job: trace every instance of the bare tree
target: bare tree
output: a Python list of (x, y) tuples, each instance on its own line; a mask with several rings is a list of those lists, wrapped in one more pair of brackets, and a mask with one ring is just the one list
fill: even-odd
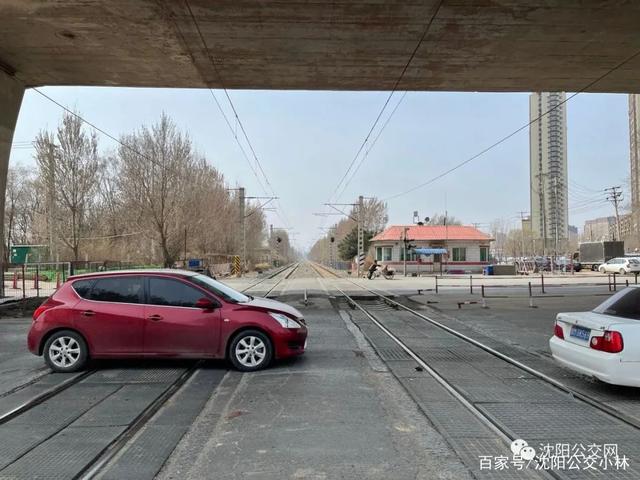
[(55, 135), (41, 130), (35, 140), (36, 158), (42, 183), (47, 186), (49, 215), (48, 216), (50, 237), (55, 236), (70, 249), (75, 260), (79, 259), (80, 245), (83, 235), (87, 233), (89, 212), (95, 203), (99, 175), (102, 165), (97, 149), (98, 142), (95, 132), (87, 133), (83, 128), (83, 124), (79, 117), (70, 113), (65, 113)]
[(138, 212), (141, 225), (150, 230), (159, 244), (164, 265), (171, 266), (177, 259), (184, 241), (184, 227), (186, 219), (183, 215), (187, 200), (189, 189), (188, 174), (194, 165), (194, 161), (191, 143), (188, 135), (179, 132), (176, 126), (164, 113), (158, 123), (150, 127), (143, 126), (138, 132), (121, 137), (123, 145), (118, 150), (120, 168), (119, 173), (120, 185), (128, 206)]
[(428, 225), (462, 225), (462, 222), (455, 217), (450, 215), (444, 214), (435, 213), (429, 220)]
[(23, 244), (28, 243), (38, 202), (37, 192), (35, 188), (34, 179), (30, 170), (18, 165), (8, 169), (5, 197), (5, 227), (4, 229), (6, 250), (5, 248), (6, 262), (10, 257), (10, 250), (11, 244)]

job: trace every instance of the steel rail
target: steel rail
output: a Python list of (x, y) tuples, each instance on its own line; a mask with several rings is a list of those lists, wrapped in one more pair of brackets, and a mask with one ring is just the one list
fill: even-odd
[(283, 278), (279, 279), (274, 285), (270, 287), (268, 291), (265, 293), (264, 298), (268, 298), (269, 294), (284, 280), (288, 279), (298, 268), (300, 264), (301, 263), (296, 263), (287, 274), (285, 274)]
[[(359, 310), (365, 315), (384, 333), (390, 338), (443, 387), (449, 393), (508, 446), (517, 438), (499, 423), (480, 410), (462, 393), (451, 383), (430, 366), (416, 353), (398, 337), (382, 324), (380, 320), (357, 302), (339, 287), (335, 287), (347, 300), (350, 304)], [(543, 470), (539, 472), (542, 476), (547, 476), (559, 480), (567, 478), (557, 472)], [(540, 458), (536, 457), (537, 460), (540, 464)]]
[(413, 309), (374, 290), (358, 284), (349, 279), (343, 278), (347, 281), (375, 295), (388, 305), (394, 306), (406, 311), (431, 324), (449, 333), (526, 372), (567, 394), (637, 429), (640, 429), (640, 419), (625, 413), (600, 401), (589, 394), (571, 387), (554, 378), (539, 371), (495, 349), (484, 344), (483, 343)]
[(282, 273), (292, 266), (289, 264), (285, 266), (280, 268), (275, 272), (256, 282), (241, 290), (241, 293), (243, 293), (266, 281), (274, 278)]
[(102, 473), (114, 457), (124, 449), (128, 443), (149, 421), (180, 389), (198, 370), (204, 361), (200, 360), (184, 372), (161, 394), (152, 402), (111, 442), (78, 473), (72, 478), (77, 479), (87, 480), (95, 478)]
[[(0, 416), (0, 425), (1, 425), (41, 404), (45, 401), (53, 397), (66, 390), (70, 387), (78, 383), (94, 373), (97, 370), (89, 370), (76, 375), (33, 397)], [(26, 387), (30, 385), (36, 382), (31, 382), (24, 386)]]

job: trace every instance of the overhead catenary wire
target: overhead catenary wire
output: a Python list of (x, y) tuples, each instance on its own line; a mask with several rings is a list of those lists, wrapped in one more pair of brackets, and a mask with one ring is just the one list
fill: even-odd
[(387, 126), (399, 107), (402, 103), (406, 96), (408, 92), (405, 90), (400, 98), (382, 126), (379, 130), (377, 134), (374, 139), (366, 150), (364, 155), (361, 158), (353, 172), (349, 178), (344, 184), (340, 192), (337, 196), (338, 199), (343, 195), (346, 189), (351, 182), (356, 176), (361, 166), (363, 165), (369, 154), (376, 144), (381, 135)]
[[(213, 57), (196, 18), (192, 10), (189, 0), (184, 0), (185, 5), (202, 44), (207, 57), (217, 77), (226, 98), (233, 113), (235, 120), (241, 131), (246, 143), (265, 182), (268, 189), (268, 191), (262, 184), (257, 173), (251, 164), (246, 153), (240, 143), (236, 132), (232, 127), (215, 96), (213, 89), (209, 87), (210, 92), (230, 129), (234, 138), (240, 147), (244, 155), (251, 167), (260, 187), (266, 194), (270, 194), (279, 198), (270, 182), (255, 150), (234, 103), (225, 86), (217, 65)], [(278, 207), (275, 213), (288, 228), (292, 227), (289, 220), (279, 200), (275, 200)]]
[[(383, 115), (393, 96), (397, 90), (407, 71), (427, 35), (430, 30), (434, 20), (438, 13), (444, 0), (439, 0), (432, 13), (417, 43), (411, 53), (400, 74), (394, 84), (381, 109), (378, 114), (364, 139), (343, 175), (330, 196), (329, 201), (335, 196), (342, 184), (347, 178), (353, 166), (365, 147), (368, 141)], [(399, 103), (403, 100), (401, 99)]]
[(38, 88), (35, 87), (31, 89), (45, 98), (69, 114), (75, 117), (82, 122), (130, 151), (148, 160), (155, 164), (158, 163), (152, 158), (139, 151), (130, 145), (123, 142), (112, 134), (101, 128), (96, 125), (82, 116), (43, 92)]
[(617, 64), (606, 72), (590, 82), (582, 88), (540, 115), (534, 119), (521, 126), (475, 154), (445, 171), (426, 181), (400, 192), (384, 198), (383, 201), (391, 200), (410, 193), (433, 183), (466, 165), (487, 153), (537, 122), (574, 98), (578, 95), (586, 91), (601, 81), (608, 76), (639, 56), (640, 56), (640, 49), (630, 56)]

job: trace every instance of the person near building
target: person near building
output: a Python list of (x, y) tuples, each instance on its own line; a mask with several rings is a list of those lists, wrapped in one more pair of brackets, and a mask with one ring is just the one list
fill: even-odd
[(374, 260), (368, 271), (368, 273), (367, 277), (369, 280), (372, 279), (378, 267), (378, 265), (377, 260)]

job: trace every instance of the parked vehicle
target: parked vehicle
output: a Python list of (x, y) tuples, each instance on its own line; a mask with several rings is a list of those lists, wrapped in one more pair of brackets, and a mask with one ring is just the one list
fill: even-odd
[(602, 273), (615, 273), (619, 274), (636, 273), (640, 273), (640, 262), (638, 259), (634, 258), (617, 257), (610, 260), (603, 264), (599, 266), (598, 270)]
[(550, 271), (551, 269), (551, 260), (549, 257), (543, 256), (535, 256), (533, 259), (535, 265), (535, 269), (537, 272), (544, 271)]
[(582, 264), (578, 261), (574, 259), (570, 259), (566, 257), (557, 257), (555, 260), (555, 270), (561, 270), (567, 272), (572, 271), (579, 272), (582, 268)]
[(616, 257), (624, 257), (624, 242), (620, 241), (605, 241), (603, 242), (584, 242), (579, 244), (579, 260), (583, 268), (590, 268), (594, 271), (598, 270), (599, 266)]
[(32, 325), (28, 335), (28, 349), (36, 355), (43, 355), (48, 367), (57, 372), (70, 372), (82, 369), (90, 358), (158, 357), (179, 358), (228, 358), (239, 371), (254, 371), (268, 366), (272, 359), (285, 358), (302, 354), (306, 348), (307, 328), (303, 316), (297, 309), (281, 302), (245, 295), (203, 274), (180, 270), (143, 270), (95, 273), (71, 277), (34, 312)]
[(631, 286), (615, 294), (590, 312), (558, 313), (555, 324), (554, 335), (549, 342), (553, 358), (560, 364), (570, 369), (611, 384), (640, 387), (640, 370), (637, 366), (640, 361), (640, 286)]

